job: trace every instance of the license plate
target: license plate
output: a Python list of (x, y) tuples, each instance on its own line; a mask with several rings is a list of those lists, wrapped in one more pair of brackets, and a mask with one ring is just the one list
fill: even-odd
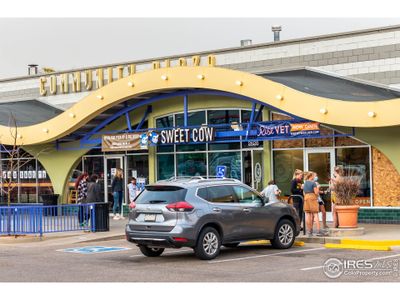
[(145, 222), (155, 222), (156, 220), (156, 214), (145, 214), (144, 219)]

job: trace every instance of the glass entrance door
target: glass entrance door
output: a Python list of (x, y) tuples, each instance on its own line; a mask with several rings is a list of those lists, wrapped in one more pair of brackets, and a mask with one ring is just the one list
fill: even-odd
[[(123, 157), (121, 156), (107, 156), (105, 157), (104, 170), (104, 175), (105, 173), (104, 179), (105, 201), (108, 202), (112, 202), (113, 200), (112, 191), (111, 187), (112, 181), (116, 173), (117, 168), (119, 168), (124, 169), (123, 162)], [(124, 194), (124, 199), (125, 197), (125, 192)]]
[(242, 151), (242, 171), (243, 176), (242, 181), (246, 184), (259, 191), (262, 191), (263, 187), (263, 179), (264, 175), (262, 157), (262, 150), (251, 150), (247, 151)]
[[(335, 154), (334, 149), (308, 149), (304, 151), (305, 171), (312, 171), (317, 173), (318, 177), (318, 182), (320, 185), (320, 190), (325, 191), (329, 188), (329, 181), (332, 176), (335, 163)], [(330, 221), (332, 220), (331, 207), (331, 203), (330, 198), (325, 195), (321, 196), (325, 203), (325, 208), (327, 212), (327, 220)]]

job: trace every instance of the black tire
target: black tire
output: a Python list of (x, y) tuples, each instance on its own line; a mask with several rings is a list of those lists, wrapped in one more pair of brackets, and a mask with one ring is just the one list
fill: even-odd
[(286, 249), (291, 248), (295, 240), (295, 232), (293, 223), (289, 220), (288, 219), (284, 219), (280, 221), (276, 227), (275, 233), (274, 235), (274, 239), (270, 240), (272, 247), (278, 249)]
[(162, 248), (155, 248), (157, 247), (152, 248), (144, 245), (139, 245), (140, 250), (142, 253), (143, 254), (148, 257), (157, 257), (161, 255), (164, 251), (166, 249)]
[(219, 254), (221, 245), (221, 239), (219, 234), (217, 230), (211, 227), (205, 227), (201, 232), (198, 238), (196, 247), (194, 248), (194, 252), (197, 257), (202, 260), (210, 260), (215, 258)]
[(234, 242), (236, 243), (231, 243), (223, 244), (224, 247), (230, 248), (234, 248), (238, 247), (240, 243), (238, 242)]

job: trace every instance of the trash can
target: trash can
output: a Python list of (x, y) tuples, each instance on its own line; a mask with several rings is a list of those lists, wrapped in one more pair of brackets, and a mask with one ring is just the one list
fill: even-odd
[(57, 206), (58, 202), (59, 194), (44, 194), (40, 196), (42, 197), (43, 206), (55, 206), (53, 207), (47, 207), (43, 209), (43, 215), (46, 216), (57, 216), (58, 214), (58, 210)]
[(108, 203), (94, 203), (95, 217), (94, 223), (95, 227), (95, 232), (100, 232), (109, 231), (109, 218)]

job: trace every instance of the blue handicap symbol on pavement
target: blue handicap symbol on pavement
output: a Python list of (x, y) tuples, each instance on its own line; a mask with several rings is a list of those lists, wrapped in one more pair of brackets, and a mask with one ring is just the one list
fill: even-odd
[(131, 248), (115, 247), (93, 246), (86, 246), (88, 247), (69, 248), (60, 250), (56, 250), (59, 251), (73, 253), (87, 254), (100, 253), (111, 252), (128, 250)]
[(226, 166), (217, 166), (216, 169), (216, 177), (219, 178), (224, 178), (226, 173)]

